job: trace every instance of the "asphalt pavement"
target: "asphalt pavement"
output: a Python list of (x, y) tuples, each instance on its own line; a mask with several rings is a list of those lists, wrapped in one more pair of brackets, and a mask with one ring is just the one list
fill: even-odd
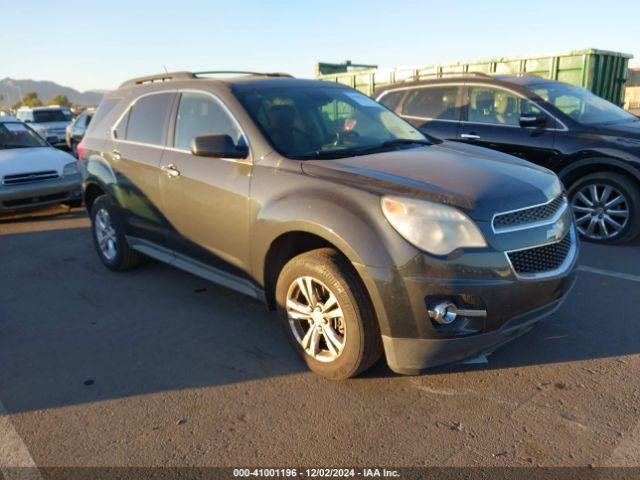
[(430, 465), (447, 466), (640, 466), (640, 245), (604, 246), (583, 243), (577, 284), (571, 296), (559, 311), (529, 333), (493, 353), (485, 364), (456, 366), (411, 377), (394, 375), (382, 361), (362, 377), (342, 382), (327, 381), (310, 373), (289, 347), (272, 314), (259, 302), (155, 261), (123, 274), (105, 270), (93, 249), (87, 215), (80, 209), (53, 208), (20, 216), (0, 218), (0, 468), (13, 465), (64, 466), (419, 466)]

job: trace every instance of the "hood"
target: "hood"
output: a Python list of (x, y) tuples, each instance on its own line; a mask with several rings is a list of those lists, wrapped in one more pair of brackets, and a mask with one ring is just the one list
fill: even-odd
[(433, 201), (454, 206), (462, 210), (475, 220), (489, 221), (495, 213), (521, 208), (546, 202), (562, 192), (562, 187), (556, 175), (549, 170), (511, 156), (483, 148), (454, 142), (443, 142), (442, 144), (332, 160), (313, 160), (303, 162), (302, 169), (306, 174), (349, 184), (377, 193), (401, 195)]
[(67, 153), (52, 147), (39, 147), (35, 148), (26, 148), (0, 149), (0, 177), (7, 175), (53, 170), (57, 171), (59, 175), (62, 175), (64, 165), (76, 161), (74, 157)]

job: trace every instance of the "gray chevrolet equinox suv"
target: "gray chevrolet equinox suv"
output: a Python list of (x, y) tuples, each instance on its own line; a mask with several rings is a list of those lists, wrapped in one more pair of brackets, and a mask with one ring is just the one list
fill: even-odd
[(459, 362), (490, 352), (528, 330), (560, 306), (574, 282), (578, 246), (572, 214), (558, 177), (547, 169), (501, 153), (475, 146), (433, 140), (364, 94), (338, 84), (292, 78), (283, 74), (229, 74), (177, 72), (130, 80), (104, 97), (79, 148), (85, 202), (92, 219), (92, 233), (99, 259), (111, 270), (131, 269), (146, 255), (261, 300), (276, 312), (292, 346), (314, 372), (332, 379), (350, 378), (371, 366), (384, 354), (392, 371), (413, 375), (428, 367)]

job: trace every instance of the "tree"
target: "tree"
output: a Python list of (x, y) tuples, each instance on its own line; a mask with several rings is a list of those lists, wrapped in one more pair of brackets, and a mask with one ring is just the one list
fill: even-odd
[(17, 109), (21, 107), (21, 106), (34, 107), (42, 106), (42, 103), (38, 97), (38, 94), (35, 92), (28, 92), (22, 99), (22, 100), (17, 102), (13, 105), (13, 109)]
[(58, 105), (62, 107), (67, 107), (67, 108), (71, 107), (71, 103), (66, 95), (58, 95), (49, 100), (48, 105)]

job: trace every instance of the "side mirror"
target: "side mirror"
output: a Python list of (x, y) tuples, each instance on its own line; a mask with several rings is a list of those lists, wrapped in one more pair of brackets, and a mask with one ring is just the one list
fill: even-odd
[(249, 151), (247, 146), (243, 145), (236, 145), (230, 136), (224, 135), (204, 135), (196, 137), (192, 140), (191, 151), (195, 156), (227, 158), (243, 159), (248, 157)]
[(524, 128), (529, 127), (541, 127), (545, 125), (547, 121), (547, 116), (540, 114), (522, 114), (519, 120), (520, 126)]

